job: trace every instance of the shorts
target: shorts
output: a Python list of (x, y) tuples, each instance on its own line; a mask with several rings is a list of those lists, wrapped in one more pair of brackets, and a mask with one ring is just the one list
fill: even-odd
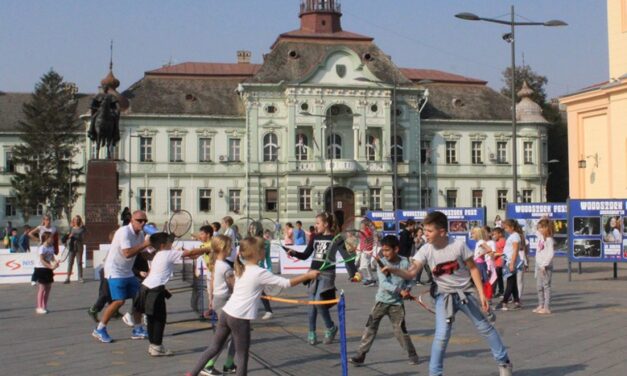
[(43, 284), (49, 284), (54, 282), (54, 274), (52, 270), (52, 269), (47, 268), (43, 268), (36, 267), (34, 270), (31, 280), (31, 281), (36, 282)]
[(130, 299), (134, 298), (138, 291), (139, 291), (140, 285), (139, 281), (134, 277), (130, 277), (126, 278), (109, 278), (108, 281), (111, 298), (113, 301)]

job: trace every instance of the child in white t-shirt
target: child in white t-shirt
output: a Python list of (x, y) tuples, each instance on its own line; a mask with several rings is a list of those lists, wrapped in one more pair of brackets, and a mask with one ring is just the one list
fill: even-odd
[(241, 241), (239, 255), (236, 259), (235, 268), (235, 283), (233, 293), (219, 317), (218, 325), (213, 344), (204, 351), (192, 372), (187, 375), (211, 375), (203, 369), (208, 361), (220, 352), (231, 334), (237, 350), (236, 356), (238, 365), (236, 375), (247, 375), (247, 370), (250, 342), (250, 321), (257, 318), (257, 307), (262, 291), (268, 286), (277, 286), (281, 288), (288, 288), (317, 277), (320, 272), (311, 270), (304, 274), (290, 279), (286, 279), (275, 275), (257, 264), (265, 257), (264, 240), (259, 237), (250, 237)]
[(150, 236), (150, 244), (156, 250), (148, 276), (143, 281), (139, 292), (134, 302), (134, 307), (137, 312), (145, 313), (147, 317), (147, 324), (148, 338), (150, 343), (148, 353), (152, 356), (167, 356), (172, 355), (172, 352), (164, 348), (162, 344), (163, 335), (167, 317), (165, 300), (172, 295), (166, 290), (165, 286), (174, 271), (174, 264), (183, 257), (193, 257), (209, 251), (205, 249), (185, 250), (172, 250), (173, 236), (164, 232), (159, 232)]
[[(218, 235), (211, 240), (211, 247), (214, 255), (212, 264), (208, 266), (213, 272), (213, 277), (210, 283), (211, 299), (209, 306), (219, 318), (223, 308), (231, 296), (235, 279), (232, 267), (225, 261), (231, 251), (232, 241), (228, 236), (222, 235)], [(229, 338), (227, 342), (228, 350), (227, 358), (223, 367), (223, 374), (234, 373), (236, 369), (234, 362), (235, 347), (233, 341)], [(221, 374), (213, 368), (220, 355), (221, 351), (205, 364), (204, 371), (210, 374)]]
[(55, 258), (54, 254), (53, 237), (51, 232), (42, 232), (41, 237), (42, 244), (38, 250), (38, 256), (35, 262), (35, 266), (32, 278), (32, 281), (39, 284), (38, 288), (36, 314), (44, 314), (48, 313), (47, 304), (52, 284), (54, 281), (54, 275), (53, 270), (59, 266), (59, 262)]

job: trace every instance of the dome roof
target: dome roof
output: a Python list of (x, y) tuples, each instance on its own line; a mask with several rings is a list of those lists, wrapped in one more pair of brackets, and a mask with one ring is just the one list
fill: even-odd
[(112, 71), (112, 67), (111, 66), (109, 72), (101, 81), (101, 87), (106, 87), (104, 86), (111, 88), (116, 89), (120, 86), (120, 81), (115, 77)]
[(545, 123), (549, 122), (542, 116), (542, 109), (539, 104), (533, 101), (530, 97), (533, 93), (533, 91), (529, 86), (525, 80), (521, 89), (518, 93), (518, 95), (521, 99), (519, 103), (516, 106), (516, 118), (518, 122), (529, 123)]

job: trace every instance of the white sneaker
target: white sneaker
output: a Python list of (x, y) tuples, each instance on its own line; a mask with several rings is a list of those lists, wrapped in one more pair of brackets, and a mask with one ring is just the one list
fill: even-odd
[(162, 345), (158, 346), (150, 344), (149, 347), (148, 352), (150, 356), (156, 357), (165, 356), (169, 356), (173, 355), (173, 352), (167, 349)]
[(42, 308), (36, 308), (36, 313), (39, 314), (46, 314), (49, 312), (46, 309)]
[(273, 313), (271, 312), (267, 312), (262, 316), (262, 320), (268, 320), (272, 318), (273, 317)]
[(511, 362), (509, 362), (509, 363), (501, 365), (500, 364), (498, 368), (499, 370), (499, 376), (512, 376), (513, 368), (513, 366)]
[(134, 323), (133, 318), (129, 312), (128, 312), (123, 315), (122, 320), (127, 326), (132, 327), (134, 326)]

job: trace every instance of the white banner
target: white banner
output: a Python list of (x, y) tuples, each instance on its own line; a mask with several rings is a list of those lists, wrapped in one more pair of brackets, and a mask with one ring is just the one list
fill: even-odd
[[(280, 244), (276, 246), (282, 251), (279, 254), (280, 270), (281, 274), (302, 274), (308, 271), (311, 263), (311, 257), (306, 260), (302, 260), (291, 257), (288, 256), (286, 251), (281, 248)], [(337, 257), (336, 273), (343, 274), (347, 273), (345, 265), (340, 261), (344, 260), (338, 252)], [(302, 246), (292, 245), (287, 247), (298, 252), (303, 252), (307, 248), (306, 244)]]
[[(0, 284), (25, 283), (30, 282), (34, 269), (35, 262), (39, 256), (37, 251), (37, 247), (31, 247), (31, 252), (25, 253), (12, 253), (0, 252)], [(54, 272), (54, 278), (55, 282), (61, 282), (65, 280), (67, 276), (68, 259), (60, 264), (60, 265)], [(75, 265), (70, 279), (74, 281), (78, 281), (78, 275), (76, 271), (77, 266)], [(86, 257), (86, 251), (84, 251), (82, 262), (84, 268)], [(61, 244), (59, 251), (62, 252), (64, 248)]]

